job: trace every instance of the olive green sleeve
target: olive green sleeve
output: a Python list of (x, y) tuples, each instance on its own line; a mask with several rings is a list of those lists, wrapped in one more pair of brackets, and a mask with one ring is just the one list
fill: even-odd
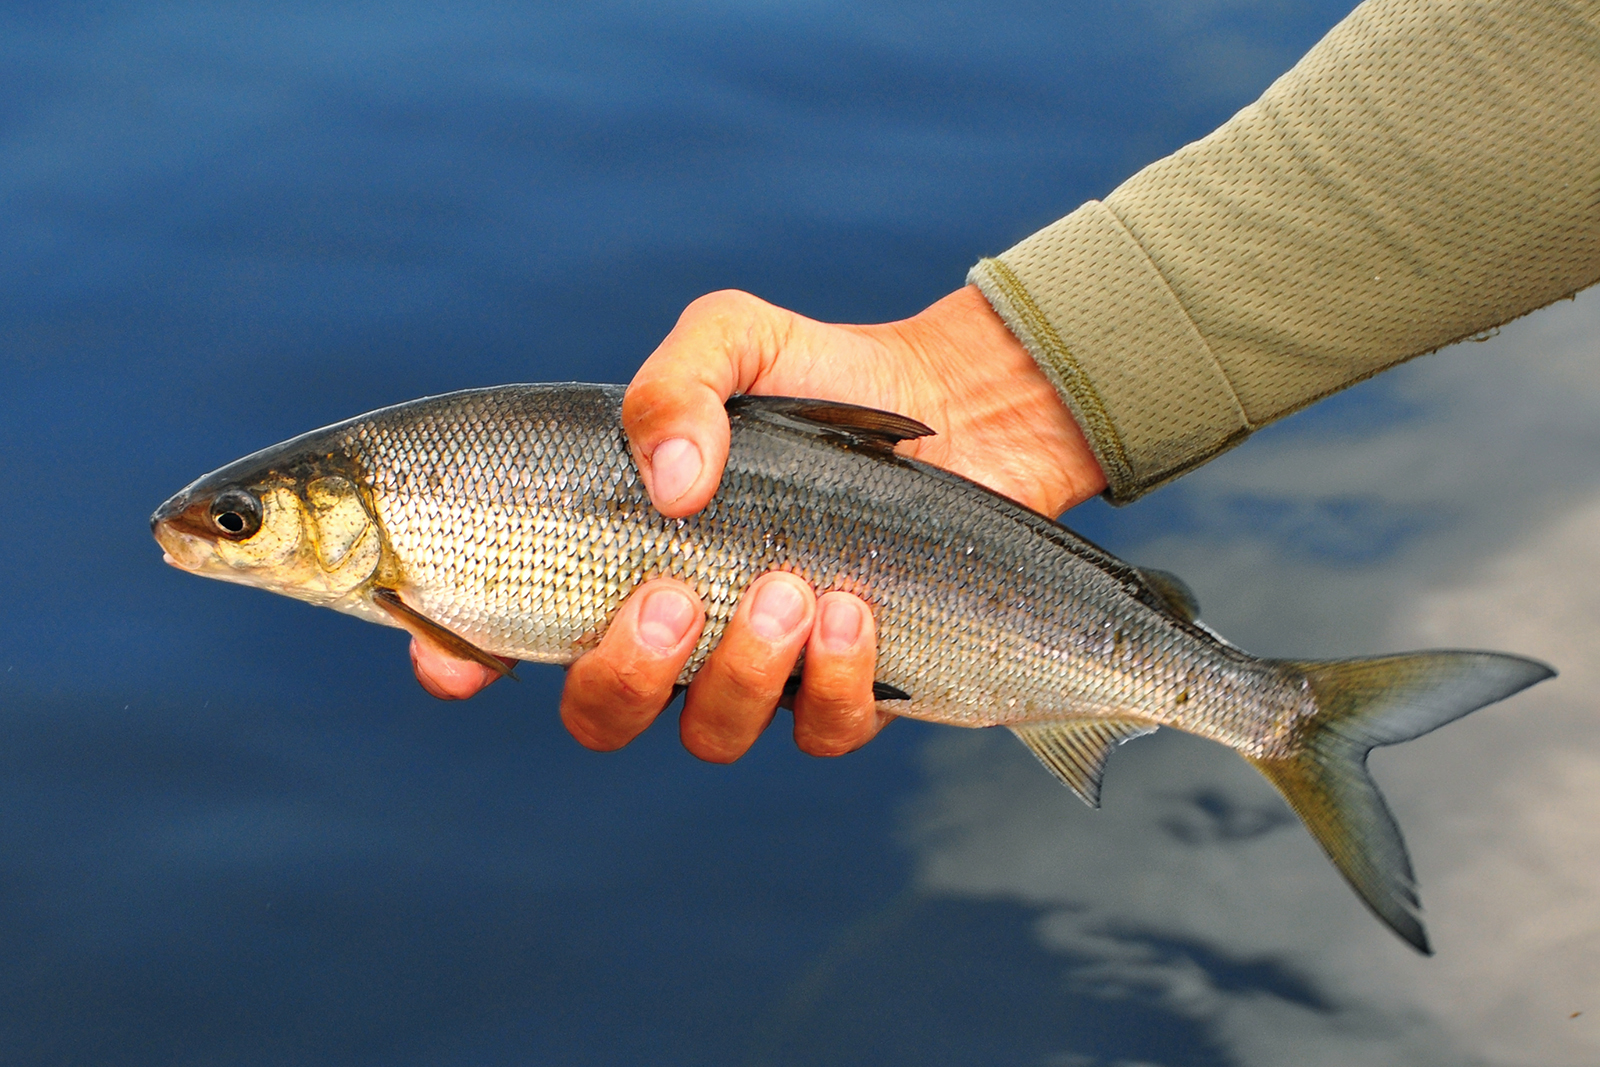
[(1262, 425), (1406, 359), (1491, 328), (1600, 281), (1600, 0), (1367, 0), (1256, 101), (1213, 133), (1140, 171), (1100, 202), (1093, 201), (972, 270), (970, 277), (1054, 381), (1097, 452), (1115, 502), (1127, 502), (1215, 456)]

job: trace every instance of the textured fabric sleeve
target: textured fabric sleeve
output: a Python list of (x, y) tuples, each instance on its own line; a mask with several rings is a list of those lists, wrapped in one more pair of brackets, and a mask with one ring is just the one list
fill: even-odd
[(1114, 191), (975, 267), (970, 277), (1033, 354), (1068, 402), (1101, 461), (1113, 501), (1126, 502), (1215, 456), (1250, 431), (1405, 359), (1492, 328), (1600, 280), (1600, 0), (1367, 0), (1252, 104), (1212, 134), (1139, 172)]

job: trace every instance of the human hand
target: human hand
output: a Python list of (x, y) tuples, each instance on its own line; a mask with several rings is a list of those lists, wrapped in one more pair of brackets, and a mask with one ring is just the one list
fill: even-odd
[[(869, 326), (821, 324), (734, 290), (696, 299), (630, 383), (622, 417), (643, 480), (660, 512), (672, 518), (690, 515), (706, 505), (720, 481), (730, 439), (724, 401), (735, 393), (816, 397), (894, 411), (927, 424), (936, 434), (899, 445), (902, 454), (952, 470), (1050, 516), (1103, 491), (1106, 482), (1089, 446), (1049, 381), (975, 287), (966, 286), (905, 321)], [(689, 687), (679, 725), (684, 744), (693, 754), (719, 763), (738, 759), (766, 727), (802, 648), (807, 660), (794, 706), (796, 743), (814, 755), (841, 755), (869, 741), (889, 717), (878, 714), (871, 693), (875, 639), (871, 611), (858, 597), (833, 591), (820, 598), (795, 576), (775, 571), (751, 583), (720, 642)], [(649, 725), (666, 703), (704, 624), (704, 610), (686, 585), (659, 578), (640, 587), (620, 608), (601, 643), (571, 666), (562, 701), (562, 720), (581, 743), (596, 749), (620, 748)], [(495, 679), (489, 670), (414, 641), (411, 658), (425, 689), (442, 698), (468, 697)]]

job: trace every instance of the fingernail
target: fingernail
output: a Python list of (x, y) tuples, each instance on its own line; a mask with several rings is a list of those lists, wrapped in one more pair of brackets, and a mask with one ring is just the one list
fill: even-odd
[(769, 640), (777, 640), (790, 634), (801, 621), (805, 613), (805, 601), (800, 592), (786, 581), (769, 581), (758, 590), (750, 615), (750, 624), (757, 634)]
[(641, 606), (637, 627), (638, 636), (646, 644), (660, 651), (668, 651), (676, 647), (684, 638), (693, 622), (696, 607), (686, 596), (674, 589), (661, 589), (650, 593)]
[(859, 640), (863, 628), (860, 608), (851, 600), (839, 598), (827, 598), (822, 605), (819, 623), (820, 635), (823, 647), (829, 651), (844, 652), (851, 650)]
[(657, 445), (650, 458), (655, 499), (662, 504), (676, 501), (694, 485), (702, 471), (703, 461), (699, 448), (690, 440), (679, 438), (670, 438)]

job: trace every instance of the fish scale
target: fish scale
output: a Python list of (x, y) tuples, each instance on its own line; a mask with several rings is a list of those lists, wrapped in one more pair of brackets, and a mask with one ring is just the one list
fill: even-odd
[(669, 575), (692, 585), (706, 605), (707, 624), (678, 681), (686, 683), (707, 662), (749, 582), (772, 568), (793, 571), (820, 592), (843, 590), (864, 598), (874, 612), (878, 645), (875, 687), (885, 711), (960, 726), (1006, 725), (1085, 802), (1097, 804), (1105, 759), (1116, 744), (1166, 725), (1232, 746), (1275, 785), (1372, 912), (1419, 951), (1429, 952), (1404, 841), (1364, 765), (1370, 748), (1412, 738), (1554, 674), (1539, 662), (1501, 653), (1442, 651), (1323, 663), (1259, 659), (1230, 645), (1199, 623), (1192, 595), (1173, 575), (1131, 567), (1064, 528), (956, 475), (897, 456), (893, 444), (931, 431), (900, 416), (809, 399), (742, 397), (729, 401), (730, 453), (717, 495), (694, 517), (668, 519), (654, 509), (634, 466), (620, 422), (622, 389), (614, 386), (529, 385), (465, 391), (387, 408), (264, 450), (200, 478), (161, 506), (151, 523), (171, 562), (195, 573), (255, 585), (411, 631), (417, 639), (505, 672), (497, 656), (565, 664), (597, 645), (618, 605), (644, 580)]
[[(919, 464), (842, 447), (840, 440), (735, 414), (723, 485), (710, 506), (689, 520), (667, 519), (652, 508), (619, 428), (620, 389), (565, 390), (532, 387), (471, 392), (440, 401), (443, 411), (404, 405), (349, 428), (344, 445), (370, 484), (372, 501), (417, 607), (492, 654), (564, 664), (594, 644), (626, 594), (648, 578), (667, 575), (688, 581), (707, 602), (708, 623), (680, 681), (688, 681), (715, 647), (745, 585), (767, 569), (788, 569), (823, 591), (843, 588), (872, 604), (879, 632), (879, 679), (912, 696), (891, 705), (900, 714), (960, 725), (1010, 724), (1071, 716), (1138, 714), (1165, 723), (1174, 679), (1195, 678), (1183, 728), (1260, 755), (1265, 728), (1304, 698), (1281, 669), (1220, 645), (1202, 631), (1127, 596), (1127, 575), (1107, 575), (1104, 553), (1065, 534), (1053, 542), (1033, 533), (1038, 517), (973, 485)], [(1117, 656), (1099, 654), (1109, 633), (1122, 633)], [(451, 474), (441, 486), (427, 472), (441, 468)]]

